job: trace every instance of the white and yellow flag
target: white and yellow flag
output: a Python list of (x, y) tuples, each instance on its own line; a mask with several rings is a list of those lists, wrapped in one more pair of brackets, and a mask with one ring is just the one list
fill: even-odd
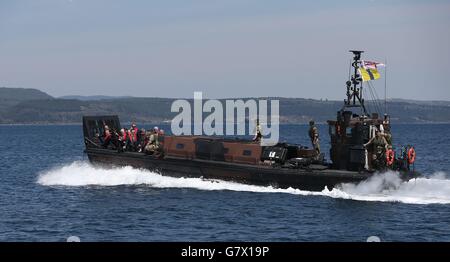
[(380, 74), (378, 71), (378, 67), (383, 67), (386, 65), (385, 64), (377, 62), (372, 61), (368, 61), (362, 60), (361, 63), (361, 67), (359, 68), (359, 72), (362, 78), (363, 82), (379, 79), (380, 78)]

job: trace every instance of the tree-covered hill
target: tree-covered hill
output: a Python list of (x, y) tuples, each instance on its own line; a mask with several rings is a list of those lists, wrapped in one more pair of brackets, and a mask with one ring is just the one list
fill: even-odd
[[(35, 89), (0, 88), (0, 124), (39, 123), (80, 123), (83, 115), (94, 115), (117, 114), (124, 123), (132, 120), (142, 123), (169, 121), (178, 113), (171, 113), (172, 98), (143, 98), (131, 97), (94, 99), (96, 98), (70, 99), (54, 98), (45, 93)], [(298, 98), (277, 98), (260, 98), (264, 99), (278, 99), (280, 107), (280, 123), (307, 123), (310, 119), (314, 119), (319, 123), (336, 117), (336, 111), (342, 107), (342, 101), (328, 101)], [(388, 102), (388, 111), (395, 122), (400, 123), (426, 123), (441, 122), (450, 123), (450, 102), (444, 101), (422, 101), (394, 100)], [(368, 110), (376, 107), (372, 104), (367, 103)]]

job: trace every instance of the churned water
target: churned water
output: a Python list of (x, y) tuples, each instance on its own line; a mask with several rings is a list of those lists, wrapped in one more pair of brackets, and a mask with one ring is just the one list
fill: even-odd
[[(370, 236), (377, 236), (383, 241), (450, 241), (450, 179), (448, 175), (450, 168), (450, 124), (432, 124), (428, 125), (393, 125), (394, 144), (414, 144), (417, 153), (416, 168), (427, 176), (403, 183), (393, 171), (379, 174), (359, 184), (346, 184), (331, 190), (325, 188), (320, 192), (310, 192), (291, 188), (282, 189), (192, 178), (175, 178), (162, 176), (153, 172), (126, 167), (111, 169), (103, 169), (90, 165), (83, 153), (83, 141), (81, 127), (76, 125), (56, 126), (0, 126), (1, 145), (0, 186), (0, 241), (64, 241), (70, 236), (77, 236), (83, 241), (364, 241)], [(281, 125), (281, 140), (308, 145), (307, 125)], [(326, 152), (330, 149), (326, 126), (319, 126), (322, 148)]]

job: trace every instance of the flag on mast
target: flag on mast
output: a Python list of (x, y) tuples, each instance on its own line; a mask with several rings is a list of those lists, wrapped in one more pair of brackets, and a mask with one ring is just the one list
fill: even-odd
[(378, 71), (378, 67), (383, 67), (386, 65), (378, 62), (363, 60), (361, 62), (361, 67), (359, 68), (359, 72), (362, 78), (363, 82), (379, 79), (380, 78), (380, 74)]
[(366, 69), (378, 69), (378, 67), (385, 67), (386, 65), (382, 63), (378, 62), (363, 60), (361, 62), (362, 67)]
[(371, 69), (359, 68), (359, 74), (361, 75), (363, 83), (364, 82), (372, 80), (375, 80), (380, 78), (380, 75), (377, 69)]

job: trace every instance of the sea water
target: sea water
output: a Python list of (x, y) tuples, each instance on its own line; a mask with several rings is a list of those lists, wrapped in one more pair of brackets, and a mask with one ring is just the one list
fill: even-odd
[[(0, 241), (64, 241), (71, 236), (76, 236), (82, 241), (364, 241), (371, 236), (377, 236), (383, 241), (450, 241), (450, 141), (448, 124), (426, 124), (420, 125), (392, 125), (394, 145), (414, 144), (417, 154), (415, 168), (426, 176), (403, 183), (394, 172), (381, 173), (359, 184), (345, 184), (333, 189), (325, 188), (319, 192), (302, 191), (294, 188), (282, 189), (195, 178), (175, 178), (163, 176), (157, 173), (128, 167), (109, 169), (103, 169), (91, 165), (84, 154), (82, 128), (78, 125), (27, 125), (0, 126), (1, 149), (0, 180)], [(280, 125), (281, 140), (305, 145), (309, 145), (306, 125)], [(329, 141), (326, 125), (319, 125), (321, 147), (329, 160)]]

